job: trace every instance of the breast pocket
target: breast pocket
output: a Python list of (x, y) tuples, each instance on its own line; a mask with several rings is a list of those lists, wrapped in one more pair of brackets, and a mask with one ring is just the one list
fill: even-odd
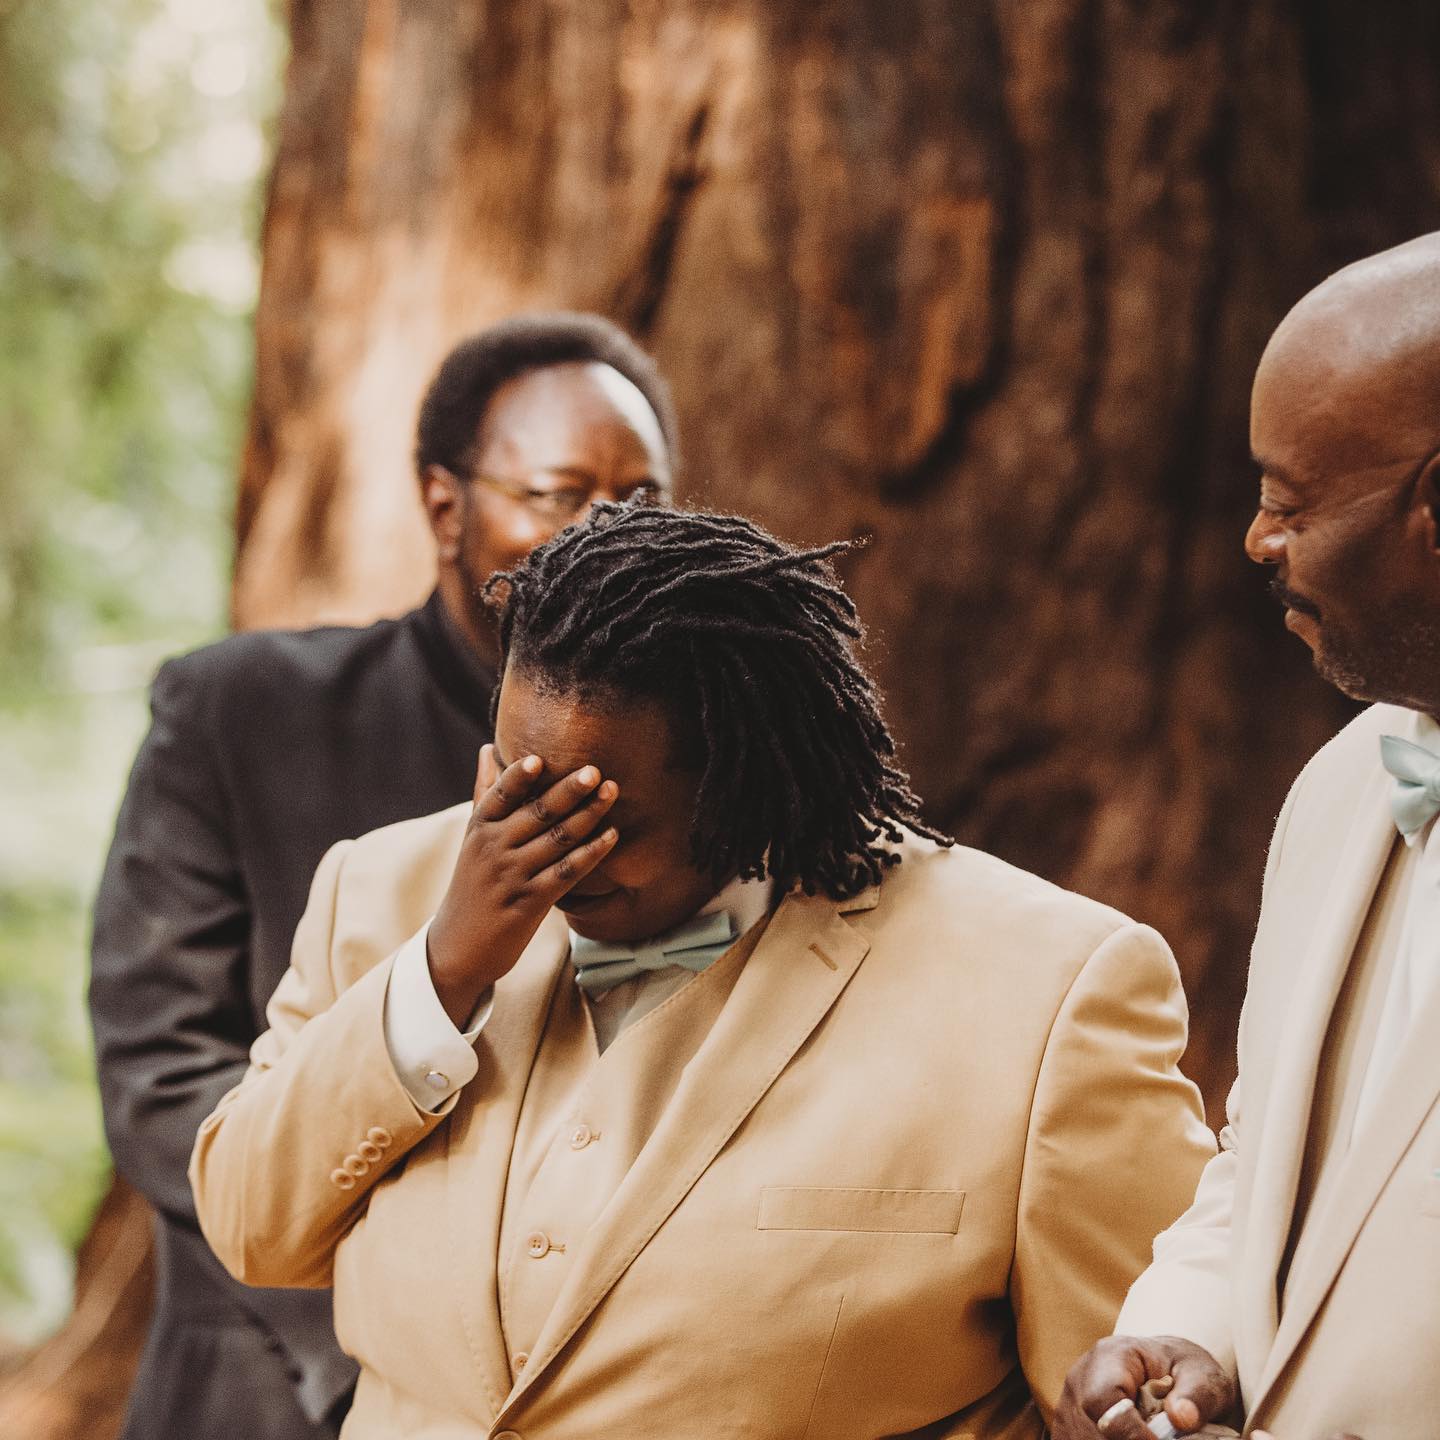
[(761, 1190), (756, 1229), (763, 1230), (861, 1232), (883, 1234), (958, 1234), (966, 1192), (953, 1190), (796, 1186), (770, 1186)]

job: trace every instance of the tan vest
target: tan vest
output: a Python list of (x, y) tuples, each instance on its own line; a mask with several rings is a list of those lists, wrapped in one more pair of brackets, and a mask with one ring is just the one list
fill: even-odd
[(498, 1271), (500, 1312), (513, 1378), (517, 1379), (569, 1273), (569, 1261), (589, 1227), (600, 1217), (658, 1124), (687, 1065), (703, 1045), (766, 926), (760, 922), (714, 964), (623, 1029), (601, 1054), (590, 1013), (578, 987), (565, 976), (556, 987), (520, 1112), (501, 1218)]

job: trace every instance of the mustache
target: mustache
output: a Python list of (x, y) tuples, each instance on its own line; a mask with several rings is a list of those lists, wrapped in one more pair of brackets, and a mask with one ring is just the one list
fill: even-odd
[(1320, 612), (1317, 606), (1288, 588), (1277, 575), (1269, 582), (1269, 590), (1281, 605), (1316, 619), (1320, 619)]

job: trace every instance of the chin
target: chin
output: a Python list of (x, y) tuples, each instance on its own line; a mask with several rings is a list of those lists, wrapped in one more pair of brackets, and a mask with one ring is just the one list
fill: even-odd
[(1378, 681), (1371, 666), (1363, 666), (1350, 655), (1336, 654), (1334, 650), (1324, 645), (1322, 641), (1312, 646), (1315, 669), (1319, 676), (1351, 699), (1367, 704), (1386, 703), (1411, 706), (1413, 701), (1399, 693), (1401, 687), (1388, 686)]

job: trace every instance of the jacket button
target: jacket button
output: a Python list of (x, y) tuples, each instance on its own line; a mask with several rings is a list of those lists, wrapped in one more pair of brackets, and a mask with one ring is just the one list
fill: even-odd
[(354, 1188), (356, 1183), (355, 1178), (344, 1169), (338, 1168), (331, 1172), (330, 1180), (338, 1189), (347, 1190)]
[(382, 1152), (379, 1146), (367, 1139), (358, 1144), (356, 1154), (365, 1161), (372, 1164), (378, 1161), (381, 1157)]
[(372, 1127), (368, 1132), (366, 1138), (383, 1150), (392, 1143), (392, 1137), (389, 1131), (381, 1127)]
[(528, 1252), (532, 1258), (542, 1258), (548, 1253), (551, 1247), (551, 1243), (548, 1236), (542, 1232), (536, 1231), (529, 1236), (526, 1243)]
[(582, 1122), (576, 1127), (571, 1136), (569, 1142), (572, 1149), (577, 1150), (583, 1149), (597, 1137), (589, 1125)]

